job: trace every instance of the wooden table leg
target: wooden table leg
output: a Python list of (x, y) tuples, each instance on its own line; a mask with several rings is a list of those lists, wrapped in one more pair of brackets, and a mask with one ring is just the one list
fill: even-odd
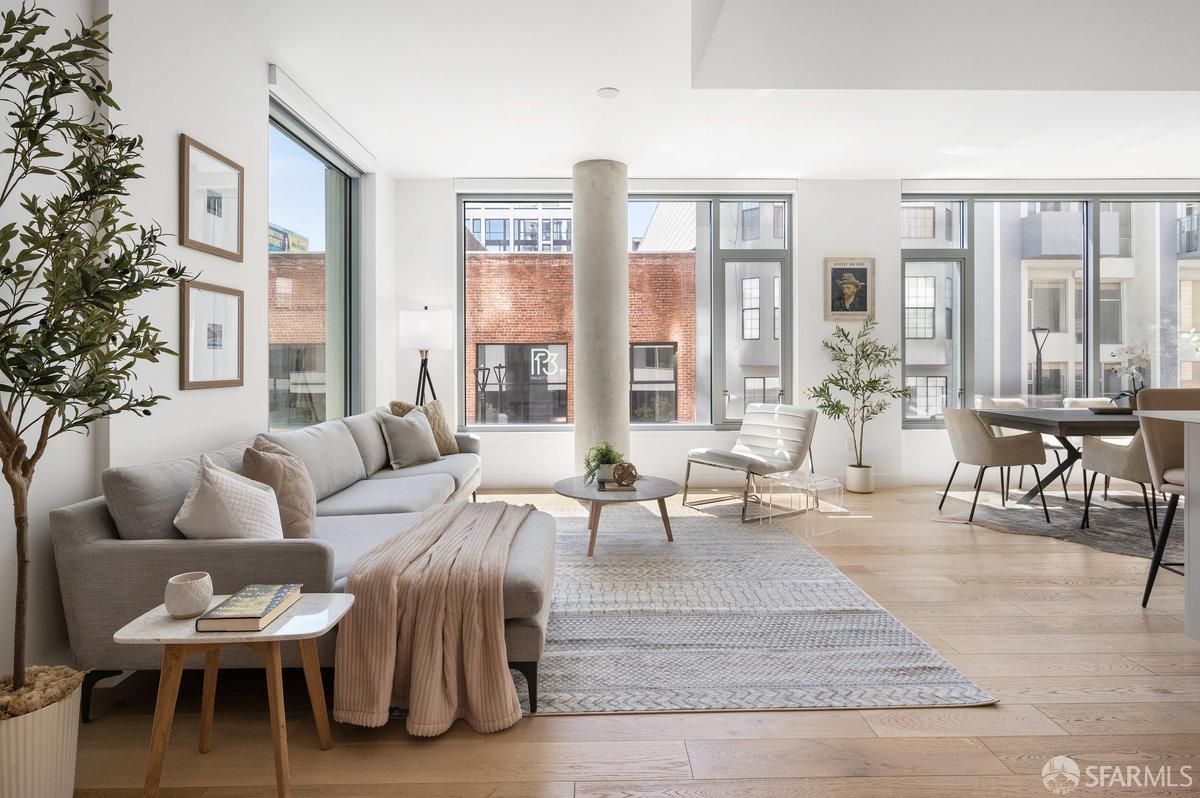
[(314, 717), (319, 742), (322, 750), (329, 750), (333, 745), (328, 714), (315, 638), (308, 638), (299, 640), (299, 645), (304, 673), (311, 707)]
[(212, 733), (216, 686), (220, 659), (220, 647), (214, 647), (206, 652), (201, 711), (199, 750), (201, 754), (206, 753), (210, 750)]
[(291, 794), (287, 742), (287, 734), (284, 704), (280, 644), (276, 642), (267, 642), (258, 647), (264, 659), (270, 712), (271, 727), (273, 739), (276, 771), (277, 793), (280, 798), (289, 798)]
[(664, 498), (658, 499), (658, 504), (665, 529), (668, 542), (673, 542), (673, 538), (671, 526)]
[(589, 518), (589, 523), (590, 537), (587, 555), (592, 557), (596, 541), (602, 504), (599, 502), (592, 502)]
[(144, 797), (153, 798), (159, 794), (159, 784), (169, 741), (184, 659), (188, 647), (181, 645), (167, 645), (164, 649), (164, 654), (157, 695), (151, 740), (144, 785)]

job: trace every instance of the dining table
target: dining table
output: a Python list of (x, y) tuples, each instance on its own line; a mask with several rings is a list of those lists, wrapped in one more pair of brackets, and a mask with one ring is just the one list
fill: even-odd
[(1096, 413), (1088, 408), (1056, 408), (1022, 409), (988, 408), (977, 410), (978, 415), (986, 424), (997, 427), (1037, 433), (1054, 437), (1064, 449), (1065, 457), (1032, 488), (1018, 500), (1018, 504), (1027, 504), (1037, 497), (1040, 489), (1045, 489), (1069, 471), (1081, 458), (1081, 452), (1072, 439), (1088, 436), (1103, 437), (1133, 437), (1141, 426), (1138, 417), (1125, 408), (1102, 408), (1107, 412)]

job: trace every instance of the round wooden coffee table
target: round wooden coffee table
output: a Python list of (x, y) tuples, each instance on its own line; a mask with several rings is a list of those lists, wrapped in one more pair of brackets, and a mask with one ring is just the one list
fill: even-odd
[(668, 541), (673, 541), (672, 531), (665, 503), (665, 499), (678, 493), (681, 487), (673, 481), (658, 477), (639, 477), (634, 485), (635, 490), (608, 491), (600, 490), (598, 482), (588, 484), (583, 476), (575, 476), (558, 481), (554, 486), (554, 491), (561, 495), (590, 503), (588, 527), (590, 536), (587, 555), (592, 557), (596, 541), (601, 510), (604, 505), (618, 503), (657, 500)]

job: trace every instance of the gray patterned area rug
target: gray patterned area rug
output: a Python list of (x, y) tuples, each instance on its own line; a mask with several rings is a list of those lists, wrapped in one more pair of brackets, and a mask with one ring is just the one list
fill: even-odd
[(742, 524), (735, 518), (700, 515), (672, 518), (675, 543), (666, 542), (660, 517), (635, 504), (605, 511), (594, 557), (586, 557), (587, 531), (582, 518), (558, 518), (557, 578), (544, 655), (539, 666), (539, 714), (610, 713), (787, 709), (972, 706), (995, 703), (995, 699), (980, 689), (784, 525)]
[[(1080, 544), (1106, 552), (1148, 558), (1153, 554), (1148, 519), (1140, 491), (1114, 488), (1104, 500), (1099, 480), (1089, 512), (1089, 528), (1080, 528), (1083, 510), (1082, 492), (1076, 479), (1070, 486), (1071, 501), (1065, 501), (1059, 482), (1045, 493), (1051, 521), (1047, 524), (1040, 502), (1036, 499), (1029, 505), (1015, 504), (1025, 491), (1012, 490), (1006, 506), (1001, 506), (999, 491), (982, 490), (973, 523), (991, 530), (1015, 534), (1055, 538)], [(973, 491), (951, 490), (939, 520), (966, 523)], [(1183, 535), (1185, 511), (1181, 503), (1174, 518), (1166, 552), (1167, 561), (1183, 560)], [(1160, 495), (1157, 499), (1157, 523), (1162, 524), (1167, 504)], [(932, 499), (931, 506), (935, 511), (940, 495), (940, 490)]]

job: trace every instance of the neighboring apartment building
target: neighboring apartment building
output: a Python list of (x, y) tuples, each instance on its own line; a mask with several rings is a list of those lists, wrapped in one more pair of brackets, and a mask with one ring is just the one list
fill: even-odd
[[(1079, 201), (976, 201), (971, 269), (975, 287), (972, 310), (974, 394), (978, 396), (1026, 397), (1030, 404), (1061, 405), (1062, 398), (1088, 395), (1085, 370), (1084, 207)], [(1131, 387), (1130, 367), (1136, 367), (1146, 385), (1161, 387), (1200, 387), (1200, 219), (1197, 202), (1098, 202), (1097, 217), (1099, 244), (1096, 317), (1091, 321), (1101, 364), (1099, 392), (1109, 397)], [(906, 419), (934, 418), (948, 402), (970, 404), (961, 393), (961, 271), (956, 263), (924, 259), (905, 263), (904, 296)], [(908, 250), (954, 249), (960, 229), (961, 203), (909, 202), (901, 210), (902, 247)], [(1037, 390), (1035, 327), (1042, 344), (1041, 391)]]
[(326, 304), (326, 252), (308, 252), (309, 240), (305, 236), (271, 223), (268, 229), (268, 308), (270, 427), (274, 429), (307, 425), (326, 418), (326, 342), (328, 338)]

